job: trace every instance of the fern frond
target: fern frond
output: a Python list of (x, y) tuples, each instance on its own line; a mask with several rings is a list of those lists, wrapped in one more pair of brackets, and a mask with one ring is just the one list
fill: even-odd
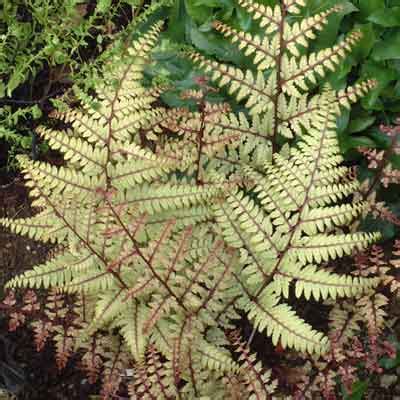
[(77, 163), (81, 167), (84, 174), (93, 175), (100, 173), (105, 164), (107, 151), (104, 148), (94, 147), (85, 141), (77, 137), (73, 136), (73, 132), (68, 132), (54, 131), (50, 129), (42, 128), (37, 130), (40, 136), (45, 139), (51, 148), (62, 152), (65, 159), (73, 163)]
[(124, 308), (121, 313), (121, 316), (117, 322), (117, 326), (121, 328), (121, 333), (124, 338), (135, 361), (139, 361), (143, 359), (148, 341), (148, 337), (143, 334), (143, 328), (148, 316), (149, 310), (146, 305), (135, 300), (131, 300), (124, 305)]
[(261, 28), (266, 28), (266, 35), (270, 34), (278, 30), (282, 19), (281, 7), (277, 4), (274, 8), (265, 6), (252, 1), (253, 0), (239, 0), (239, 5), (245, 8), (249, 12), (253, 14), (254, 21), (260, 19), (259, 23)]
[(353, 335), (361, 329), (361, 322), (363, 321), (363, 317), (360, 313), (354, 312), (354, 309), (351, 304), (342, 303), (344, 304), (335, 304), (331, 311), (329, 315), (330, 323), (330, 327), (331, 331), (335, 333), (336, 341), (339, 343), (345, 343), (351, 338), (355, 336)]
[(342, 107), (349, 109), (351, 104), (357, 101), (361, 97), (365, 95), (372, 89), (376, 86), (376, 80), (367, 80), (348, 87), (345, 89), (339, 91), (337, 95), (339, 103)]
[(312, 296), (318, 301), (321, 299), (325, 300), (329, 297), (335, 299), (338, 297), (354, 297), (363, 293), (377, 286), (380, 280), (374, 278), (356, 278), (349, 276), (336, 274), (326, 270), (319, 269), (314, 265), (307, 265), (300, 270), (295, 272), (288, 269), (281, 269), (280, 274), (289, 276), (296, 281), (295, 286), (295, 291), (296, 297), (304, 296), (307, 300)]
[(340, 11), (342, 7), (341, 5), (336, 5), (318, 14), (313, 15), (303, 19), (290, 25), (285, 26), (284, 33), (285, 44), (290, 53), (295, 56), (299, 56), (300, 54), (297, 46), (301, 46), (303, 48), (308, 48), (311, 40), (315, 39), (316, 35), (315, 31), (322, 31), (328, 22), (328, 17), (333, 14)]
[(359, 307), (360, 313), (366, 322), (370, 334), (375, 335), (379, 334), (384, 327), (385, 321), (387, 314), (384, 308), (388, 303), (388, 298), (384, 295), (380, 293), (375, 293), (369, 296), (365, 296), (358, 300), (357, 305)]
[(354, 234), (330, 235), (321, 235), (321, 234), (306, 238), (302, 238), (292, 242), (292, 247), (290, 253), (302, 263), (307, 263), (318, 262), (316, 263), (326, 262), (332, 259), (346, 255), (351, 255), (354, 250), (363, 250), (370, 244), (376, 241), (381, 236), (377, 233), (356, 233)]
[(232, 360), (230, 353), (214, 346), (209, 343), (204, 342), (200, 344), (198, 350), (201, 356), (201, 362), (204, 368), (214, 371), (223, 372), (238, 372), (240, 366)]
[(254, 59), (253, 61), (258, 70), (264, 71), (274, 65), (276, 55), (277, 45), (276, 43), (270, 43), (268, 36), (261, 38), (258, 36), (252, 36), (251, 34), (239, 31), (236, 30), (216, 20), (213, 25), (214, 28), (220, 32), (226, 37), (231, 37), (232, 43), (238, 42), (238, 46), (240, 50), (245, 49), (244, 53), (246, 56), (253, 55)]
[(29, 218), (14, 219), (4, 218), (0, 218), (0, 224), (15, 234), (25, 235), (32, 239), (53, 243), (65, 237), (65, 235), (59, 235), (59, 226), (50, 213), (45, 211), (33, 217)]
[(164, 160), (158, 160), (155, 156), (153, 161), (131, 161), (128, 163), (125, 162), (117, 164), (109, 171), (109, 176), (111, 184), (118, 189), (128, 189), (133, 187), (137, 184), (141, 184), (145, 182), (150, 182), (167, 173), (172, 168), (165, 164)]
[(29, 270), (7, 282), (7, 287), (14, 288), (19, 287), (44, 288), (61, 287), (70, 282), (74, 274), (79, 271), (86, 271), (95, 264), (96, 260), (92, 254), (88, 253), (85, 255), (75, 255), (69, 252), (64, 252), (44, 264), (36, 266), (31, 270)]
[(281, 82), (283, 92), (295, 97), (300, 95), (300, 91), (308, 91), (308, 82), (315, 84), (317, 80), (317, 76), (324, 77), (327, 70), (334, 71), (339, 62), (361, 37), (360, 32), (353, 32), (344, 40), (339, 44), (330, 49), (325, 49), (307, 56), (303, 56), (298, 60), (284, 56), (282, 62), (283, 66), (282, 71), (283, 78)]
[(232, 95), (234, 95), (238, 102), (247, 97), (246, 107), (250, 109), (251, 114), (255, 115), (266, 111), (272, 100), (274, 93), (274, 87), (276, 82), (272, 74), (266, 81), (261, 71), (255, 75), (248, 69), (244, 74), (241, 69), (232, 66), (226, 65), (211, 61), (196, 53), (188, 54), (192, 60), (207, 72), (211, 73), (211, 80), (218, 82), (219, 87), (229, 86), (228, 92)]
[(315, 330), (296, 315), (295, 311), (291, 309), (289, 305), (285, 304), (279, 304), (279, 297), (274, 292), (273, 286), (264, 290), (260, 299), (256, 302), (249, 301), (245, 306), (249, 318), (260, 333), (266, 330), (266, 334), (271, 337), (274, 345), (277, 345), (279, 341), (283, 347), (293, 348), (299, 351), (320, 354), (325, 352), (329, 346), (328, 338), (321, 333)]
[[(307, 46), (340, 5), (301, 20), (293, 17), (304, 4), (303, 0), (284, 0), (271, 7), (248, 0), (238, 1), (265, 30), (257, 35), (240, 32), (218, 21), (213, 27), (255, 60), (248, 70), (210, 60), (197, 53), (189, 54), (193, 61), (211, 75), (211, 80), (234, 96), (241, 111), (236, 114), (228, 103), (215, 104), (209, 95), (216, 91), (204, 76), (196, 78), (197, 88), (182, 93), (182, 100), (191, 100), (191, 108), (168, 109), (154, 105), (164, 88), (146, 88), (141, 81), (162, 26), (158, 22), (106, 65), (93, 95), (76, 92), (81, 107), (52, 115), (65, 123), (67, 129), (40, 128), (40, 135), (65, 156), (66, 163), (59, 167), (21, 157), (21, 164), (34, 206), (41, 211), (35, 217), (14, 221), (2, 218), (0, 223), (17, 233), (63, 245), (55, 257), (8, 282), (10, 287), (41, 287), (58, 291), (48, 299), (47, 318), (63, 320), (54, 331), (59, 366), (64, 367), (74, 348), (84, 351), (83, 363), (92, 381), (97, 379), (103, 361), (106, 373), (103, 396), (115, 396), (121, 381), (120, 371), (131, 365), (134, 375), (129, 388), (132, 398), (148, 399), (237, 398), (269, 398), (276, 385), (271, 376), (237, 335), (232, 346), (225, 334), (234, 328), (236, 319), (245, 318), (254, 326), (249, 343), (257, 330), (272, 338), (272, 344), (319, 356), (329, 350), (329, 338), (316, 330), (288, 304), (288, 299), (321, 300), (356, 297), (363, 316), (376, 311), (376, 326), (381, 326), (385, 301), (372, 291), (382, 280), (382, 275), (349, 276), (327, 263), (369, 245), (380, 237), (375, 233), (344, 233), (339, 229), (364, 212), (367, 206), (363, 201), (347, 202), (358, 186), (344, 166), (337, 138), (337, 116), (374, 85), (371, 80), (337, 92), (326, 85), (318, 88), (318, 80), (334, 69), (361, 36), (354, 32), (332, 48), (306, 55)], [(336, 329), (346, 338), (357, 328), (361, 317), (353, 317), (349, 300), (342, 300), (330, 314), (337, 317)], [(38, 347), (43, 345), (47, 336), (46, 324), (35, 324)], [(78, 301), (79, 307), (67, 308), (62, 296)]]
[(275, 389), (277, 385), (276, 381), (271, 381), (271, 371), (263, 368), (262, 363), (258, 361), (256, 355), (251, 353), (249, 348), (245, 343), (240, 340), (240, 335), (236, 332), (234, 332), (229, 335), (229, 339), (235, 347), (235, 352), (238, 353), (240, 364), (240, 378), (243, 379), (246, 390), (250, 396), (254, 396), (258, 399), (268, 399)]
[(22, 171), (26, 179), (33, 181), (34, 185), (48, 190), (52, 190), (54, 194), (61, 194), (66, 191), (70, 194), (72, 194), (78, 198), (84, 198), (98, 187), (105, 183), (97, 177), (93, 177), (86, 175), (82, 172), (63, 167), (57, 167), (38, 161), (32, 161), (23, 157), (19, 157), (19, 162), (22, 168)]
[(116, 204), (121, 205), (136, 205), (144, 212), (151, 214), (162, 212), (175, 210), (191, 206), (205, 204), (210, 199), (214, 197), (219, 193), (220, 189), (215, 187), (205, 188), (197, 187), (190, 185), (183, 185), (176, 186), (167, 184), (159, 187), (142, 186), (140, 191), (127, 193), (122, 200)]

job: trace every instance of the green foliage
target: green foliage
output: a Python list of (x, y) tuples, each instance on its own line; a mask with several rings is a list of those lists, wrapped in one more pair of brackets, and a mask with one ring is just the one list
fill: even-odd
[(362, 400), (367, 392), (368, 386), (368, 381), (357, 381), (357, 382), (353, 384), (352, 390), (350, 394), (346, 393), (346, 391), (344, 388), (343, 392), (343, 399), (346, 400)]
[[(26, 152), (33, 147), (33, 152), (36, 153), (35, 137), (33, 133), (34, 127), (45, 120), (44, 110), (47, 114), (57, 103), (56, 97), (66, 92), (73, 84), (88, 90), (97, 80), (96, 76), (100, 70), (99, 66), (107, 57), (95, 58), (113, 41), (117, 39), (119, 31), (126, 26), (126, 34), (132, 31), (134, 25), (143, 19), (140, 13), (148, 14), (143, 7), (143, 2), (128, 0), (109, 1), (43, 0), (4, 0), (0, 15), (0, 138), (10, 146), (8, 161), (8, 167), (13, 167), (15, 163), (13, 155), (17, 152)], [(157, 8), (166, 2), (153, 3), (151, 10)], [(46, 146), (42, 144), (41, 149), (45, 150)]]

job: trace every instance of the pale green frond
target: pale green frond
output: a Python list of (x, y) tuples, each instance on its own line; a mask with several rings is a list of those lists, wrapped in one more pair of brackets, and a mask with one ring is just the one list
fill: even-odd
[(342, 6), (341, 5), (337, 5), (317, 14), (316, 14), (295, 22), (292, 25), (286, 24), (283, 30), (286, 48), (293, 56), (297, 56), (301, 55), (297, 47), (298, 46), (305, 48), (309, 48), (310, 42), (316, 38), (316, 31), (322, 31), (327, 24), (329, 16), (341, 10)]
[(267, 35), (276, 32), (279, 28), (282, 18), (281, 6), (277, 5), (273, 8), (255, 2), (251, 0), (239, 0), (238, 3), (249, 12), (253, 14), (253, 20), (260, 20), (259, 24), (261, 28), (265, 28), (265, 32)]
[(104, 177), (92, 177), (81, 172), (65, 167), (58, 167), (39, 161), (32, 161), (24, 157), (19, 157), (18, 161), (23, 169), (24, 176), (33, 181), (35, 186), (49, 190), (51, 190), (52, 194), (60, 194), (67, 192), (79, 198), (85, 198), (97, 188), (102, 186), (104, 183)]
[(107, 123), (107, 119), (104, 115), (97, 119), (95, 119), (81, 111), (74, 109), (70, 109), (63, 113), (58, 112), (54, 112), (52, 115), (59, 120), (71, 124), (71, 125), (75, 133), (91, 143), (98, 144), (100, 141), (104, 146), (106, 143), (106, 136), (107, 130), (105, 127)]
[(286, 7), (288, 12), (292, 14), (296, 14), (300, 13), (301, 9), (302, 8), (306, 6), (306, 0), (282, 0), (282, 2), (285, 6)]
[[(265, 210), (272, 212), (271, 217), (274, 220), (282, 216), (286, 221), (286, 225), (292, 225), (289, 221), (290, 213), (300, 208), (305, 195), (304, 191), (305, 187), (305, 183), (298, 179), (300, 177), (296, 174), (294, 180), (290, 177), (290, 164), (286, 171), (268, 163), (265, 166), (265, 174), (262, 176), (247, 167), (246, 172), (250, 177), (255, 177), (257, 184), (255, 190), (261, 203)], [(282, 220), (277, 220), (275, 225), (280, 225)]]
[(220, 32), (226, 37), (231, 37), (231, 43), (238, 43), (239, 50), (244, 50), (244, 54), (247, 56), (252, 55), (254, 64), (257, 66), (257, 69), (263, 71), (273, 66), (277, 55), (277, 50), (279, 50), (277, 43), (271, 43), (267, 35), (262, 38), (258, 35), (252, 36), (251, 34), (236, 30), (220, 22), (216, 21), (213, 25), (214, 28)]
[(310, 237), (304, 237), (293, 241), (290, 251), (290, 254), (304, 264), (316, 262), (317, 263), (326, 262), (333, 259), (347, 255), (351, 255), (354, 250), (363, 250), (370, 244), (379, 239), (380, 235), (377, 233), (356, 233), (352, 234), (338, 234), (326, 235), (320, 234)]
[(95, 306), (95, 313), (94, 317), (86, 329), (89, 333), (93, 333), (93, 332), (109, 323), (117, 318), (123, 311), (126, 302), (131, 300), (127, 300), (127, 289), (120, 288), (101, 293), (100, 293), (96, 301)]
[(349, 109), (351, 104), (356, 102), (361, 97), (365, 95), (372, 89), (376, 86), (377, 82), (374, 80), (366, 80), (368, 81), (363, 81), (352, 86), (350, 86), (345, 89), (339, 91), (337, 95), (339, 104), (343, 107)]
[(308, 235), (314, 235), (320, 232), (324, 232), (332, 230), (334, 227), (339, 226), (347, 225), (365, 210), (369, 206), (365, 203), (360, 203), (356, 204), (344, 204), (335, 206), (310, 209), (304, 209), (299, 227)]
[(154, 157), (156, 159), (152, 161), (136, 161), (130, 160), (127, 162), (122, 162), (117, 164), (109, 169), (109, 176), (110, 182), (116, 189), (127, 189), (132, 188), (136, 185), (146, 182), (150, 182), (161, 176), (166, 174), (171, 168), (169, 165)]
[(203, 341), (197, 345), (197, 350), (201, 356), (201, 363), (203, 367), (209, 370), (216, 371), (221, 373), (226, 372), (238, 372), (240, 367), (232, 358), (231, 354), (226, 349), (219, 347), (213, 345), (207, 342)]
[(282, 86), (282, 91), (292, 96), (300, 96), (300, 92), (308, 91), (309, 84), (315, 84), (317, 81), (317, 77), (323, 78), (328, 70), (334, 71), (340, 62), (361, 37), (360, 32), (353, 32), (345, 39), (340, 43), (331, 48), (321, 50), (308, 56), (303, 56), (299, 59), (296, 57), (289, 57), (285, 55), (282, 58), (282, 74), (283, 78), (281, 82)]
[(247, 233), (240, 228), (239, 221), (235, 220), (233, 209), (227, 203), (214, 208), (215, 215), (225, 241), (232, 247), (240, 249), (240, 262), (244, 267), (242, 272), (244, 277), (246, 277), (246, 282), (250, 285), (256, 285), (268, 279), (269, 274), (276, 262), (277, 252), (273, 249), (265, 250), (265, 245), (257, 246), (252, 242), (252, 235)]
[(102, 262), (96, 262), (98, 263), (93, 263), (87, 268), (80, 270), (73, 274), (72, 279), (63, 286), (60, 286), (60, 290), (70, 293), (79, 293), (83, 292), (87, 294), (95, 294), (100, 292), (104, 292), (116, 287), (120, 287), (120, 283), (111, 272), (106, 268)]
[(337, 274), (327, 270), (318, 268), (316, 265), (307, 265), (298, 269), (290, 268), (280, 269), (279, 275), (287, 276), (295, 280), (295, 294), (297, 298), (303, 295), (308, 300), (313, 296), (316, 301), (325, 300), (328, 298), (347, 297), (355, 297), (368, 291), (375, 287), (379, 284), (379, 279), (375, 278), (366, 278), (354, 277), (349, 275)]
[(261, 129), (256, 125), (257, 117), (255, 116), (251, 125), (244, 113), (240, 112), (236, 114), (232, 113), (226, 113), (222, 114), (218, 120), (208, 120), (207, 122), (213, 129), (213, 134), (221, 134), (223, 131), (230, 135), (236, 135), (242, 140), (247, 138), (248, 139), (252, 137), (261, 138), (265, 140), (269, 140), (268, 135), (263, 133)]
[(211, 199), (219, 194), (221, 188), (213, 187), (198, 187), (184, 184), (177, 186), (166, 184), (165, 185), (155, 186), (142, 186), (138, 190), (127, 193), (117, 204), (124, 205), (136, 205), (144, 212), (151, 214), (167, 211), (176, 210), (182, 208), (186, 208), (190, 206), (206, 204)]
[(60, 241), (65, 238), (65, 234), (60, 234), (59, 230), (60, 226), (59, 221), (55, 220), (53, 215), (47, 211), (44, 211), (33, 217), (16, 219), (4, 218), (0, 218), (0, 225), (8, 229), (12, 232), (19, 235), (24, 235), (32, 239), (52, 243)]
[(69, 283), (77, 273), (86, 271), (96, 263), (96, 258), (92, 255), (88, 253), (80, 255), (75, 255), (70, 252), (66, 252), (60, 254), (43, 264), (36, 266), (31, 270), (29, 270), (7, 282), (7, 287), (14, 288), (18, 287), (41, 288), (54, 288), (61, 287)]
[[(212, 213), (209, 207), (200, 205), (201, 206), (193, 206), (189, 208), (183, 208), (176, 210), (167, 211), (163, 212), (150, 216), (147, 222), (145, 229), (151, 231), (154, 225), (154, 229), (158, 229), (158, 225), (159, 226), (170, 220), (175, 220), (177, 229), (182, 229), (187, 226), (191, 225), (198, 226), (202, 223), (204, 223), (212, 219)], [(151, 237), (153, 235), (148, 235)]]
[(155, 45), (158, 39), (160, 33), (163, 26), (163, 21), (158, 21), (152, 25), (150, 29), (149, 29), (132, 43), (129, 49), (129, 54), (139, 57), (146, 57)]
[[(124, 115), (123, 120), (118, 122), (117, 126), (114, 126), (113, 133), (117, 140), (129, 140), (132, 136), (137, 134), (141, 130), (146, 132), (146, 138), (154, 140), (159, 137), (154, 134), (162, 131), (159, 126), (161, 121), (165, 120), (165, 110), (152, 108), (148, 110), (134, 113), (129, 113), (128, 115)], [(117, 143), (114, 148), (118, 149)]]
[(112, 152), (114, 157), (120, 156), (122, 160), (133, 161), (158, 162), (161, 164), (167, 163), (171, 163), (171, 160), (164, 158), (164, 155), (160, 155), (156, 154), (148, 149), (142, 147), (135, 143), (131, 143), (130, 141), (119, 141), (115, 143), (115, 147), (119, 149)]
[(315, 118), (323, 108), (332, 108), (335, 101), (335, 93), (332, 91), (327, 91), (322, 94), (317, 94), (310, 98), (307, 92), (297, 97), (293, 96), (288, 99), (286, 97), (283, 93), (280, 94), (278, 100), (278, 116), (280, 123), (278, 126), (278, 131), (282, 136), (290, 138), (295, 135), (299, 135), (303, 128), (304, 130), (308, 131), (312, 128)]
[(148, 316), (149, 311), (148, 307), (144, 304), (132, 299), (131, 299), (124, 304), (121, 316), (116, 324), (120, 327), (121, 333), (135, 361), (139, 361), (143, 359), (148, 341), (148, 337), (143, 334), (143, 328)]
[(53, 150), (57, 150), (62, 152), (65, 159), (74, 164), (78, 164), (82, 168), (82, 172), (86, 174), (93, 175), (100, 173), (105, 164), (107, 152), (105, 148), (95, 147), (78, 137), (75, 137), (71, 131), (56, 131), (51, 129), (41, 128), (37, 128), (37, 133), (46, 140), (49, 145)]
[(235, 218), (238, 220), (240, 228), (250, 236), (252, 245), (260, 251), (274, 249), (277, 253), (279, 250), (279, 241), (277, 237), (272, 238), (273, 232), (273, 227), (268, 215), (264, 214), (263, 210), (258, 207), (253, 200), (242, 192), (238, 190), (236, 191), (232, 191), (226, 201), (231, 207)]
[(323, 185), (316, 186), (310, 189), (309, 198), (309, 203), (311, 207), (322, 206), (329, 205), (343, 199), (352, 194), (356, 191), (359, 186), (359, 182), (355, 181), (350, 182), (330, 185), (329, 186)]
[(297, 316), (294, 310), (288, 305), (283, 303), (279, 304), (279, 296), (275, 295), (273, 290), (267, 288), (257, 302), (250, 302), (244, 307), (248, 313), (248, 317), (260, 333), (264, 332), (271, 337), (274, 345), (280, 343), (283, 348), (292, 348), (299, 351), (306, 352), (319, 355), (325, 352), (329, 346), (328, 338), (321, 333), (315, 330), (303, 320)]
[(249, 69), (244, 72), (240, 69), (233, 66), (222, 64), (209, 60), (197, 53), (191, 53), (190, 56), (193, 61), (211, 75), (211, 79), (217, 83), (219, 87), (228, 86), (228, 92), (235, 97), (238, 102), (246, 98), (246, 106), (252, 115), (266, 111), (271, 104), (273, 95), (275, 94), (276, 84), (276, 77), (272, 73), (266, 81), (262, 72), (259, 70), (255, 76)]

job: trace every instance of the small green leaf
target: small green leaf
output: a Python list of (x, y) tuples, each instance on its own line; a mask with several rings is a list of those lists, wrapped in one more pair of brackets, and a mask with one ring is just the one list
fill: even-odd
[(6, 91), (6, 87), (4, 83), (5, 82), (0, 81), (0, 98), (1, 98), (5, 97)]
[(29, 136), (23, 136), (22, 138), (21, 136), (20, 144), (23, 149), (30, 149), (32, 145), (32, 138)]
[(359, 62), (367, 57), (370, 53), (374, 45), (377, 40), (377, 37), (372, 23), (367, 23), (369, 24), (364, 24), (360, 25), (356, 24), (355, 29), (361, 32), (362, 35), (361, 40), (358, 41), (354, 47), (349, 57), (356, 60)]
[(34, 119), (38, 119), (42, 116), (42, 112), (38, 105), (34, 105), (31, 109), (31, 114)]
[(170, 13), (169, 20), (168, 36), (173, 40), (177, 42), (184, 42), (188, 37), (190, 30), (190, 26), (191, 18), (188, 14), (186, 9), (184, 0), (175, 1)]
[(9, 80), (7, 84), (7, 97), (11, 97), (14, 90), (21, 84), (25, 81), (25, 75), (22, 69), (17, 69), (16, 71), (15, 69)]
[(385, 369), (387, 370), (391, 369), (396, 368), (399, 366), (400, 366), (400, 354), (399, 354), (394, 358), (384, 357), (380, 360), (379, 364)]
[(376, 147), (376, 143), (370, 138), (366, 136), (346, 136), (343, 145), (343, 149), (345, 153), (351, 149), (354, 149), (360, 147), (365, 147), (372, 148)]
[[(212, 18), (213, 14), (213, 9), (212, 9), (214, 2), (213, 0), (209, 1), (205, 0), (204, 1), (196, 0), (186, 0), (185, 3), (187, 12), (193, 20), (200, 24), (201, 24)], [(201, 4), (205, 2), (207, 4)]]
[(353, 384), (351, 394), (344, 393), (344, 395), (343, 399), (346, 400), (363, 400), (365, 394), (368, 388), (368, 381), (358, 381)]
[(97, 3), (96, 11), (100, 13), (104, 13), (105, 12), (111, 7), (111, 0), (99, 0)]

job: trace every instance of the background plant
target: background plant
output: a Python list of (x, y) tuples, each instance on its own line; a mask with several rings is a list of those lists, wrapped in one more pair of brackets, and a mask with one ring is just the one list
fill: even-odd
[(33, 156), (37, 157), (36, 138), (34, 129), (46, 116), (58, 103), (55, 99), (74, 84), (87, 90), (94, 84), (102, 59), (98, 57), (110, 42), (117, 39), (116, 34), (126, 27), (126, 34), (133, 29), (132, 22), (144, 9), (144, 2), (134, 0), (114, 1), (103, 0), (99, 1), (76, 1), (22, 0), (14, 1), (4, 0), (0, 14), (0, 134), (5, 152), (10, 154), (2, 154), (2, 163), (10, 166), (14, 164), (16, 152), (33, 150)]

